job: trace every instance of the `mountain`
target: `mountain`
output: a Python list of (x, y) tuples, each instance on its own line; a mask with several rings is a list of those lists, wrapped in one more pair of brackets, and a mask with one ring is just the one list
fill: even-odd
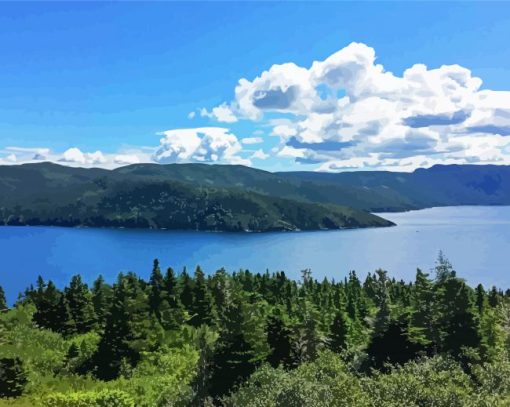
[(266, 195), (301, 201), (336, 204), (374, 212), (401, 211), (437, 206), (474, 205), (510, 205), (510, 166), (478, 165), (437, 165), (427, 169), (418, 169), (412, 173), (381, 171), (366, 171), (335, 173), (307, 172), (284, 172), (274, 173), (242, 166), (195, 164), (172, 164), (168, 165), (148, 164), (138, 164), (115, 169), (115, 173), (155, 180), (171, 180), (189, 183), (195, 185), (222, 187), (235, 187)]
[[(381, 226), (391, 226), (391, 222), (364, 211), (327, 203), (316, 203), (259, 193), (253, 188), (244, 188), (239, 179), (245, 177), (255, 179), (262, 174), (272, 178), (272, 174), (242, 167), (186, 166), (154, 166), (142, 165), (125, 167), (115, 170), (72, 168), (48, 163), (14, 166), (0, 166), (0, 223), (14, 225), (99, 226), (231, 231), (314, 230)], [(210, 182), (206, 175), (211, 169), (217, 182)], [(201, 182), (196, 182), (194, 178), (201, 176)]]
[(352, 196), (346, 196), (342, 199), (319, 199), (315, 201), (350, 205), (354, 207), (371, 211), (398, 211), (438, 206), (477, 205), (510, 205), (510, 166), (482, 165), (437, 165), (427, 169), (418, 169), (410, 173), (379, 171), (369, 171), (334, 173), (299, 172), (279, 173), (278, 175), (288, 180), (330, 187), (333, 191), (337, 188), (352, 188), (352, 191), (363, 189), (377, 195), (376, 199), (357, 204), (353, 201)]
[(338, 173), (292, 172), (274, 173), (237, 165), (179, 164), (139, 164), (122, 167), (114, 170), (73, 168), (47, 163), (0, 167), (0, 222), (6, 224), (36, 224), (82, 226), (111, 226), (209, 230), (303, 230), (349, 228), (371, 226), (386, 226), (392, 223), (366, 212), (402, 211), (435, 206), (468, 205), (510, 205), (510, 166), (476, 165), (440, 165), (408, 173), (380, 171), (367, 171)]

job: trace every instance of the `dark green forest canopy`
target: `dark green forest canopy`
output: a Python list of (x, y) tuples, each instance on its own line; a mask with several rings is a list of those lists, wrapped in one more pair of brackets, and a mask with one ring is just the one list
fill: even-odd
[(463, 165), (437, 166), (408, 173), (378, 171), (333, 173), (299, 172), (273, 173), (236, 165), (180, 164), (136, 164), (112, 170), (73, 168), (47, 163), (12, 166), (0, 166), (0, 224), (131, 227), (230, 231), (313, 230), (392, 225), (391, 223), (367, 212), (400, 211), (436, 206), (463, 205), (510, 205), (510, 166)]
[(97, 169), (70, 168), (48, 163), (43, 164), (0, 167), (0, 224), (17, 225), (89, 226), (221, 231), (282, 231), (315, 230), (389, 226), (393, 223), (365, 211), (329, 203), (308, 202), (287, 197), (272, 196), (248, 189), (240, 188), (236, 183), (229, 186), (214, 186), (180, 180), (164, 176), (151, 176)]
[(310, 270), (304, 270), (300, 282), (287, 278), (284, 272), (253, 273), (243, 270), (231, 274), (222, 269), (207, 276), (199, 266), (193, 273), (162, 268), (156, 259), (148, 281), (131, 273), (123, 274), (111, 285), (99, 277), (90, 287), (77, 275), (63, 289), (41, 278), (25, 291), (10, 310), (0, 294), (0, 396), (13, 405), (82, 406), (168, 406), (172, 405), (285, 406), (481, 406), (507, 406), (510, 402), (510, 290), (468, 286), (441, 254), (432, 275), (418, 270), (414, 282), (397, 281), (380, 269), (361, 280), (354, 271), (340, 281), (316, 280)]

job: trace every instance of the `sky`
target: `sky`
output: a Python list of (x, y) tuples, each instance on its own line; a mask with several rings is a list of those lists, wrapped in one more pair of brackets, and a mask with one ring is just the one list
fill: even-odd
[(307, 3), (229, 3), (19, 3), (0, 3), (0, 164), (51, 161), (73, 166), (111, 168), (138, 162), (170, 163), (195, 162), (247, 165), (272, 171), (293, 170), (328, 171), (365, 170), (409, 171), (438, 164), (510, 164), (510, 3), (411, 2)]

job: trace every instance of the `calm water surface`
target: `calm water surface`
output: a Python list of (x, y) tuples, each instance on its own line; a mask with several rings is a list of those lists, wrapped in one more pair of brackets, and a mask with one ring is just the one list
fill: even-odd
[(40, 275), (61, 285), (67, 283), (71, 275), (79, 273), (90, 283), (99, 273), (111, 282), (120, 271), (133, 271), (145, 277), (150, 274), (153, 258), (159, 258), (163, 267), (172, 266), (178, 270), (185, 266), (192, 269), (199, 263), (207, 273), (224, 266), (229, 271), (247, 268), (255, 272), (284, 270), (289, 276), (298, 277), (301, 269), (310, 268), (317, 278), (327, 277), (341, 279), (351, 270), (355, 270), (362, 276), (378, 268), (384, 268), (397, 278), (413, 279), (417, 266), (428, 271), (433, 267), (439, 250), (443, 250), (461, 276), (473, 284), (495, 285), (510, 289), (510, 207), (447, 207), (382, 215), (396, 223), (397, 227), (319, 232), (241, 234), (112, 229), (78, 229), (51, 227), (0, 227), (0, 283), (4, 288), (10, 301)]

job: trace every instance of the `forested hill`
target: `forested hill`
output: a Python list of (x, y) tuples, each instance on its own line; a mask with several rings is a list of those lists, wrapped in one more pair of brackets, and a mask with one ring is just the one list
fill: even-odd
[[(245, 189), (234, 183), (227, 186), (209, 186), (196, 182), (191, 182), (186, 178), (178, 181), (173, 177), (156, 174), (144, 173), (145, 166), (131, 167), (114, 171), (95, 169), (72, 168), (48, 163), (0, 167), (0, 223), (11, 225), (105, 226), (112, 227), (159, 228), (188, 230), (237, 231), (309, 230), (388, 226), (393, 224), (389, 221), (363, 211), (331, 204), (313, 203), (266, 195)], [(215, 167), (196, 167), (202, 169), (215, 169)], [(221, 167), (228, 171), (229, 167)]]
[(428, 169), (419, 169), (410, 173), (379, 171), (369, 171), (334, 173), (306, 172), (288, 172), (272, 173), (242, 166), (191, 164), (172, 164), (168, 165), (146, 164), (137, 164), (116, 169), (115, 173), (152, 179), (169, 179), (196, 184), (221, 187), (237, 187), (263, 194), (285, 198), (324, 203), (332, 203), (375, 212), (392, 211), (401, 211), (435, 206), (466, 205), (510, 205), (510, 166), (457, 165), (435, 166)]
[(131, 165), (113, 170), (73, 168), (47, 163), (0, 167), (0, 222), (7, 224), (32, 224), (141, 227), (208, 230), (304, 230), (383, 226), (392, 224), (364, 211), (399, 211), (436, 206), (461, 205), (510, 205), (510, 166), (455, 165), (437, 166), (408, 173), (376, 171), (334, 173), (296, 172), (273, 173), (237, 165), (177, 164), (164, 165), (152, 164)]

